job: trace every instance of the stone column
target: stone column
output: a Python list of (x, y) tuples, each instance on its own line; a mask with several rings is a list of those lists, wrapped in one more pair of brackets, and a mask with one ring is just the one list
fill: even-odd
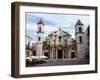
[(52, 58), (52, 50), (50, 46), (50, 61)]
[(70, 59), (70, 51), (68, 51), (68, 59)]
[(65, 58), (68, 59), (68, 48), (65, 47)]
[(56, 50), (56, 61), (58, 59), (57, 48)]
[(62, 59), (64, 59), (64, 51), (63, 49)]
[(52, 56), (52, 60), (53, 58), (53, 51), (54, 49), (52, 47), (52, 54), (51, 52)]
[(68, 49), (65, 48), (65, 58), (68, 59)]

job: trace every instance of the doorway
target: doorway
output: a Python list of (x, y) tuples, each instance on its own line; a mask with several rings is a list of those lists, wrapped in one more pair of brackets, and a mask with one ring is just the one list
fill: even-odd
[(62, 59), (62, 50), (58, 50), (58, 59)]
[(75, 52), (71, 52), (71, 58), (75, 58)]
[(44, 56), (48, 57), (47, 60), (49, 57), (48, 52), (46, 52), (45, 51)]

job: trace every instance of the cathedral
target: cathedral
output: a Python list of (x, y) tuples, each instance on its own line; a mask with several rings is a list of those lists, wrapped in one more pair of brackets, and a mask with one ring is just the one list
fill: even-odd
[(46, 52), (43, 54), (47, 56), (51, 59), (63, 59), (76, 58), (77, 57), (76, 52), (76, 47), (75, 43), (76, 43), (74, 39), (70, 37), (72, 36), (67, 32), (63, 31), (60, 27), (57, 31), (53, 32), (52, 33), (47, 36), (49, 37), (47, 37), (45, 42), (47, 45), (48, 46), (46, 51), (49, 51), (47, 52)]
[(89, 26), (88, 26), (86, 31), (83, 30), (84, 26), (84, 24), (80, 21), (82, 20), (77, 20), (76, 24), (75, 25), (75, 39), (73, 38), (72, 37), (70, 33), (65, 31), (64, 31), (60, 28), (56, 31), (53, 32), (48, 35), (48, 37), (44, 38), (45, 30), (44, 31), (45, 27), (45, 24), (43, 20), (41, 18), (37, 23), (37, 41), (34, 47), (31, 51), (32, 51), (33, 56), (46, 56), (48, 60), (49, 59), (51, 60), (66, 59), (89, 59)]

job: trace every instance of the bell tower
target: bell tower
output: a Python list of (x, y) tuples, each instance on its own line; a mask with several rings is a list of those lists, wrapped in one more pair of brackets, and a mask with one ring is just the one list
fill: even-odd
[(43, 52), (43, 47), (44, 35), (44, 24), (43, 19), (40, 19), (37, 23), (37, 39), (36, 52), (36, 56), (43, 56), (44, 55)]
[(78, 59), (85, 59), (85, 51), (84, 38), (83, 26), (84, 26), (82, 22), (80, 21), (82, 20), (78, 20), (76, 23), (75, 27), (76, 33), (75, 32), (76, 39), (76, 43), (77, 51), (77, 55)]

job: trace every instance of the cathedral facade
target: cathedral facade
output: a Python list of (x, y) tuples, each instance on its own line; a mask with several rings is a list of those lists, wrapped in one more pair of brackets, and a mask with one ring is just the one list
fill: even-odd
[[(49, 59), (51, 60), (66, 59), (89, 59), (89, 25), (86, 31), (83, 30), (84, 26), (84, 24), (80, 21), (82, 20), (78, 20), (75, 25), (75, 38), (72, 38), (71, 34), (65, 31), (64, 31), (60, 28), (56, 31), (53, 32), (48, 35), (48, 37), (44, 38), (45, 24), (41, 18), (37, 23), (37, 43), (35, 44), (35, 48), (32, 50), (33, 56), (45, 56)], [(36, 53), (33, 53), (34, 52)]]
[(46, 51), (47, 51), (49, 52), (45, 52), (44, 55), (48, 56), (49, 59), (65, 59), (76, 58), (77, 57), (76, 52), (76, 47), (75, 43), (76, 43), (74, 39), (70, 37), (72, 36), (67, 32), (63, 31), (61, 28), (57, 30), (58, 31), (53, 32), (47, 36), (49, 37), (46, 38), (46, 42), (47, 46), (48, 46)]

